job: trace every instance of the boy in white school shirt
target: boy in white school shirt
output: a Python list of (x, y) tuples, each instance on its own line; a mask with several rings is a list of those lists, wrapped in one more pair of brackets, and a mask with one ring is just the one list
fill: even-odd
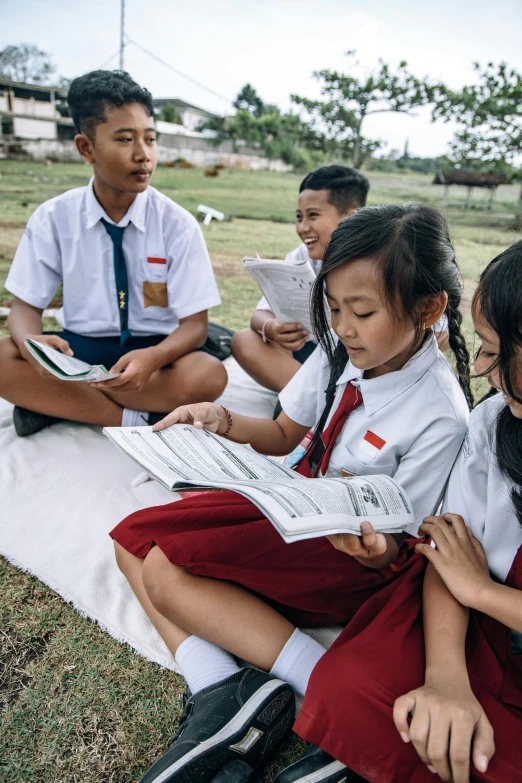
[[(0, 395), (15, 404), (13, 419), (18, 435), (29, 435), (61, 419), (108, 426), (136, 426), (184, 402), (217, 398), (226, 386), (227, 375), (220, 361), (199, 350), (207, 339), (207, 309), (221, 302), (199, 224), (187, 211), (148, 185), (158, 160), (151, 94), (122, 72), (95, 71), (73, 80), (67, 100), (79, 134), (74, 138), (79, 153), (94, 169), (89, 186), (72, 190), (42, 204), (31, 217), (18, 248), (5, 285), (14, 297), (8, 324), (12, 337), (0, 340)], [(29, 354), (23, 342), (29, 336), (93, 364), (102, 363), (122, 376), (99, 384), (65, 383), (50, 376)], [(56, 292), (63, 282), (63, 305), (57, 317), (64, 331), (42, 334), (42, 312)]]
[[(323, 256), (332, 233), (341, 221), (365, 206), (369, 185), (365, 176), (355, 169), (339, 165), (328, 165), (311, 172), (301, 181), (296, 215), (296, 231), (301, 241), (300, 245), (286, 256), (286, 260), (309, 261), (315, 273), (319, 273)], [(309, 338), (308, 332), (298, 323), (281, 324), (271, 310), (268, 302), (264, 296), (259, 302), (251, 319), (250, 328), (235, 333), (231, 345), (233, 355), (241, 366), (254, 380), (273, 391), (281, 391), (315, 349), (317, 343)]]

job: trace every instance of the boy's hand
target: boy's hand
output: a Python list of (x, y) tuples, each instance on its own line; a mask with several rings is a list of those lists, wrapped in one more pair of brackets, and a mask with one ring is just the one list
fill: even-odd
[(383, 568), (396, 559), (399, 546), (390, 534), (376, 533), (369, 521), (363, 521), (361, 525), (362, 536), (351, 534), (335, 534), (326, 537), (335, 548), (352, 556), (364, 565), (373, 568)]
[(113, 373), (123, 373), (120, 377), (112, 380), (93, 383), (90, 385), (103, 391), (108, 390), (116, 392), (137, 391), (141, 391), (157, 367), (156, 359), (149, 351), (149, 349), (138, 349), (129, 352), (120, 358), (116, 364), (109, 371)]
[[(38, 334), (36, 335), (29, 335), (24, 339), (31, 339), (56, 349), (60, 349), (61, 352), (69, 356), (73, 356), (74, 354), (67, 341), (57, 335), (52, 335)], [(20, 351), (23, 357), (32, 364), (33, 367), (44, 377), (55, 378), (52, 374), (34, 358), (23, 342)]]
[(187, 424), (192, 424), (197, 428), (204, 429), (219, 434), (226, 431), (228, 424), (228, 418), (222, 407), (213, 403), (206, 402), (179, 407), (153, 426), (153, 431), (160, 431), (176, 423)]
[(486, 715), (467, 682), (456, 676), (442, 674), (438, 682), (426, 682), (423, 686), (396, 699), (393, 712), (395, 725), (404, 742), (412, 742), (417, 752), (429, 769), (447, 783), (469, 783), (470, 759), (477, 770), (485, 772), (495, 750), (493, 730)]
[(277, 319), (273, 318), (268, 324), (265, 331), (265, 335), (270, 341), (275, 343), (285, 350), (292, 352), (300, 350), (304, 345), (308, 336), (308, 332), (300, 323), (282, 323)]
[(429, 536), (435, 543), (436, 549), (425, 543), (416, 544), (415, 550), (424, 555), (433, 565), (451, 593), (461, 604), (472, 609), (483, 590), (491, 586), (492, 582), (483, 548), (459, 515), (448, 513), (441, 517), (427, 517), (419, 529), (419, 534)]

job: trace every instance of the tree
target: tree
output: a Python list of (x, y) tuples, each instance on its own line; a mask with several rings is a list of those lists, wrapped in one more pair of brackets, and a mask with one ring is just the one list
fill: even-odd
[[(451, 146), (450, 160), (461, 167), (496, 172), (506, 172), (516, 163), (522, 153), (522, 75), (503, 62), (497, 65), (491, 62), (484, 67), (476, 62), (474, 68), (480, 78), (478, 84), (466, 86), (460, 91), (441, 90), (436, 102), (433, 114), (434, 119), (454, 119), (464, 127), (456, 134)], [(522, 228), (522, 186), (514, 226), (518, 229)]]
[(364, 120), (368, 115), (385, 112), (397, 112), (409, 114), (412, 109), (431, 103), (435, 89), (427, 83), (427, 79), (421, 80), (409, 73), (405, 60), (399, 64), (396, 73), (392, 73), (389, 66), (380, 59), (378, 69), (366, 76), (360, 76), (355, 73), (358, 63), (355, 58), (355, 51), (350, 49), (347, 53), (350, 73), (345, 74), (325, 69), (313, 73), (314, 77), (321, 82), (321, 93), (327, 100), (312, 100), (296, 95), (290, 96), (293, 102), (304, 107), (309, 116), (311, 129), (315, 134), (317, 142), (325, 147), (331, 146), (351, 155), (355, 169), (360, 167), (364, 157), (380, 147), (381, 141), (364, 138), (362, 134)]
[(265, 111), (265, 105), (255, 89), (248, 82), (239, 92), (233, 104), (234, 108), (245, 111), (257, 118), (261, 116)]
[(161, 108), (159, 115), (159, 119), (163, 121), (176, 124), (183, 125), (183, 120), (179, 112), (176, 107), (172, 104), (167, 104)]
[(47, 84), (56, 70), (49, 54), (30, 44), (21, 44), (16, 46), (10, 45), (0, 51), (0, 73), (14, 81), (25, 83), (38, 83)]

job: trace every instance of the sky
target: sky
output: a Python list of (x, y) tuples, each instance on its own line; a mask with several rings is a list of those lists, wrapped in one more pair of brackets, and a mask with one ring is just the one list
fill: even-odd
[[(455, 89), (475, 80), (472, 62), (505, 61), (522, 72), (522, 0), (395, 0), (373, 0), (372, 4), (348, 0), (191, 0), (125, 0), (125, 28), (127, 36), (179, 71), (205, 86), (206, 90), (164, 66), (130, 42), (125, 48), (125, 69), (157, 97), (178, 97), (221, 115), (231, 111), (230, 103), (244, 84), (250, 81), (264, 101), (289, 109), (291, 92), (313, 98), (320, 98), (319, 85), (311, 73), (319, 69), (346, 69), (345, 51), (355, 48), (362, 71), (370, 72), (381, 58), (393, 67), (405, 59), (414, 75), (444, 81)], [(32, 43), (51, 54), (60, 75), (71, 77), (102, 66), (117, 68), (120, 42), (120, 0), (0, 0), (0, 50), (9, 44)], [(384, 151), (403, 149), (407, 139), (411, 155), (434, 156), (444, 153), (456, 127), (453, 123), (430, 123), (430, 111), (423, 109), (410, 116), (386, 113), (367, 118), (363, 127), (364, 135), (385, 141)]]

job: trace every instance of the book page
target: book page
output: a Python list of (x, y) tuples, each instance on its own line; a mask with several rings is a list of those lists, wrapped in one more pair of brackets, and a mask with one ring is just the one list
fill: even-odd
[(337, 533), (351, 533), (360, 534), (360, 524), (364, 521), (371, 522), (376, 531), (397, 532), (414, 521), (411, 504), (401, 487), (388, 476), (374, 475), (367, 477), (309, 479), (296, 485), (280, 482), (269, 483), (259, 482), (237, 489), (261, 508), (287, 542)]
[(298, 264), (280, 261), (258, 261), (245, 259), (245, 269), (258, 283), (272, 310), (281, 323), (301, 323), (312, 334), (310, 314), (310, 299), (311, 289), (316, 276), (309, 262), (305, 261)]
[(285, 479), (291, 482), (305, 478), (276, 461), (257, 453), (247, 446), (234, 443), (212, 433), (184, 424), (176, 424), (159, 432), (153, 432), (151, 427), (105, 428), (103, 432), (149, 474), (171, 489), (185, 488), (189, 486), (233, 488), (236, 484), (255, 480), (268, 481)]
[[(88, 373), (93, 368), (90, 364), (74, 357), (68, 356), (60, 351), (47, 345), (34, 340), (27, 340), (26, 345), (36, 359), (47, 368), (50, 369), (49, 363), (56, 368), (63, 374), (68, 376)], [(37, 350), (30, 350), (35, 347)], [(42, 358), (41, 354), (45, 355)]]
[(111, 373), (102, 365), (93, 366), (86, 362), (75, 357), (71, 357), (48, 345), (28, 338), (24, 343), (32, 355), (43, 366), (56, 377), (65, 380), (71, 380), (94, 381), (99, 382), (119, 377), (121, 373)]

